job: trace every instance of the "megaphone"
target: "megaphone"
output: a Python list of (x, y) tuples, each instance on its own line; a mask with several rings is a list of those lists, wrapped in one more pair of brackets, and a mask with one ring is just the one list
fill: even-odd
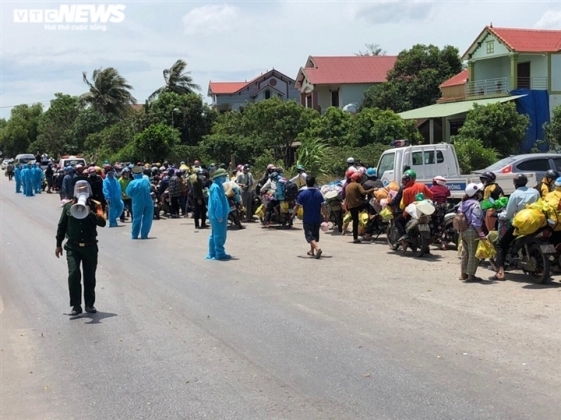
[(87, 197), (86, 195), (80, 195), (78, 198), (78, 202), (71, 207), (70, 212), (73, 217), (77, 219), (83, 219), (87, 217), (89, 213), (89, 209), (86, 205)]

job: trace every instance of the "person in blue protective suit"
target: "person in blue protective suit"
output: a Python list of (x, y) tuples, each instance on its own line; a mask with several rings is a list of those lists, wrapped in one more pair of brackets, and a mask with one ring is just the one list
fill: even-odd
[(21, 193), (22, 191), (22, 183), (21, 170), (22, 172), (21, 166), (22, 165), (19, 164), (15, 165), (14, 174), (14, 175), (16, 187), (16, 193)]
[(27, 196), (34, 196), (34, 191), (33, 193), (34, 188), (33, 169), (32, 164), (28, 163), (24, 168), (22, 171), (22, 178), (24, 195)]
[(115, 175), (115, 170), (111, 167), (106, 170), (106, 177), (103, 182), (103, 193), (109, 209), (108, 211), (109, 227), (118, 227), (117, 220), (123, 212), (124, 206), (122, 199), (121, 187)]
[(151, 194), (151, 185), (149, 180), (143, 174), (142, 167), (136, 166), (132, 168), (133, 178), (128, 185), (125, 192), (132, 200), (132, 213), (134, 216), (132, 223), (132, 239), (138, 239), (139, 233), (141, 239), (147, 239), (151, 228), (154, 215), (154, 206)]
[(37, 194), (41, 194), (42, 190), (42, 186), (44, 177), (44, 173), (41, 167), (41, 163), (40, 162), (36, 162), (35, 166), (33, 169), (33, 176), (35, 193)]
[(231, 259), (230, 255), (226, 254), (224, 246), (226, 241), (228, 218), (230, 207), (223, 188), (223, 183), (227, 181), (228, 174), (225, 170), (220, 168), (214, 172), (212, 184), (209, 191), (208, 208), (208, 214), (211, 226), (211, 231), (209, 241), (209, 253), (205, 259), (226, 260)]

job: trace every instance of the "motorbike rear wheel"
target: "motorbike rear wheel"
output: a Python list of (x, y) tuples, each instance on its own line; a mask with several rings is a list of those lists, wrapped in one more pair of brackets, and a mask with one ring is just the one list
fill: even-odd
[(551, 278), (550, 273), (551, 265), (550, 261), (546, 255), (542, 252), (538, 244), (534, 244), (529, 247), (529, 258), (535, 258), (537, 266), (536, 270), (532, 272), (527, 272), (536, 284), (545, 284), (550, 282)]
[(400, 248), (400, 243), (398, 242), (399, 236), (399, 234), (393, 222), (389, 224), (387, 231), (387, 242), (391, 250), (396, 251)]

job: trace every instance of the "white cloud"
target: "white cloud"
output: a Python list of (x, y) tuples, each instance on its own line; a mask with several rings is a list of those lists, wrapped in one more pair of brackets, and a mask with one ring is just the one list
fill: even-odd
[(425, 21), (430, 15), (435, 4), (430, 2), (414, 0), (381, 0), (372, 2), (361, 2), (353, 1), (348, 3), (350, 6), (350, 15), (353, 20), (362, 20), (370, 24), (389, 24), (403, 22)]
[(561, 29), (561, 10), (548, 10), (543, 14), (538, 22), (537, 21), (533, 28), (540, 29)]
[[(49, 99), (58, 91), (78, 95), (86, 90), (81, 73), (86, 70), (90, 75), (94, 68), (114, 66), (135, 87), (134, 95), (141, 103), (163, 82), (162, 70), (169, 67), (178, 59), (184, 59), (205, 96), (209, 80), (224, 81), (248, 80), (273, 67), (293, 78), (309, 55), (350, 55), (364, 49), (365, 43), (376, 43), (393, 56), (415, 44), (454, 45), (463, 53), (482, 29), (492, 21), (495, 27), (527, 28), (542, 18), (552, 28), (561, 27), (552, 17), (557, 16), (550, 3), (531, 2), (519, 3), (508, 14), (504, 13), (505, 2), (485, 2), (485, 13), (481, 13), (481, 2), (466, 0), (461, 2), (386, 0), (382, 1), (346, 0), (266, 1), (200, 0), (196, 5), (192, 1), (174, 2), (127, 2), (126, 19), (121, 23), (108, 26), (106, 32), (48, 31), (40, 24), (26, 25), (13, 23), (13, 9), (35, 7), (35, 3), (17, 2), (0, 2), (0, 15), (2, 59), (0, 67), (0, 107)], [(0, 109), (0, 117), (9, 117), (9, 108)], [(41, 2), (41, 7), (48, 8), (52, 5)]]
[(230, 31), (237, 24), (240, 17), (238, 9), (236, 7), (226, 4), (220, 4), (216, 5), (207, 5), (192, 9), (182, 18), (182, 21), (187, 35), (195, 35), (219, 33)]

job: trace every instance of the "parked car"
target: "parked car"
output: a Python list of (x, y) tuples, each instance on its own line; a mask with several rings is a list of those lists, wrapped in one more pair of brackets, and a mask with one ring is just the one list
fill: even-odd
[(8, 158), (7, 158), (2, 161), (1, 168), (2, 170), (6, 170), (8, 165), (8, 164), (12, 163), (13, 165), (14, 159)]
[(34, 164), (36, 160), (34, 155), (32, 154), (20, 154), (16, 156), (15, 161), (14, 163), (24, 165), (30, 162)]
[(498, 174), (523, 173), (532, 172), (536, 173), (536, 183), (539, 183), (547, 171), (551, 169), (561, 173), (561, 154), (555, 153), (536, 153), (532, 154), (524, 154), (507, 157), (484, 169), (473, 172), (476, 174), (480, 174), (486, 171), (489, 171)]
[[(397, 140), (392, 143), (392, 148), (383, 152), (380, 158), (377, 168), (378, 176), (386, 187), (392, 180), (400, 184), (403, 173), (403, 168), (406, 164), (417, 173), (417, 182), (425, 183), (430, 186), (434, 177), (439, 175), (447, 178), (447, 186), (451, 192), (451, 202), (458, 202), (464, 195), (466, 186), (470, 183), (480, 183), (479, 174), (461, 174), (454, 146), (447, 143), (411, 146), (408, 140)], [(513, 179), (517, 174), (506, 172), (497, 172), (497, 181), (507, 196), (514, 191)], [(529, 180), (529, 185), (537, 184), (535, 171), (523, 171)]]

